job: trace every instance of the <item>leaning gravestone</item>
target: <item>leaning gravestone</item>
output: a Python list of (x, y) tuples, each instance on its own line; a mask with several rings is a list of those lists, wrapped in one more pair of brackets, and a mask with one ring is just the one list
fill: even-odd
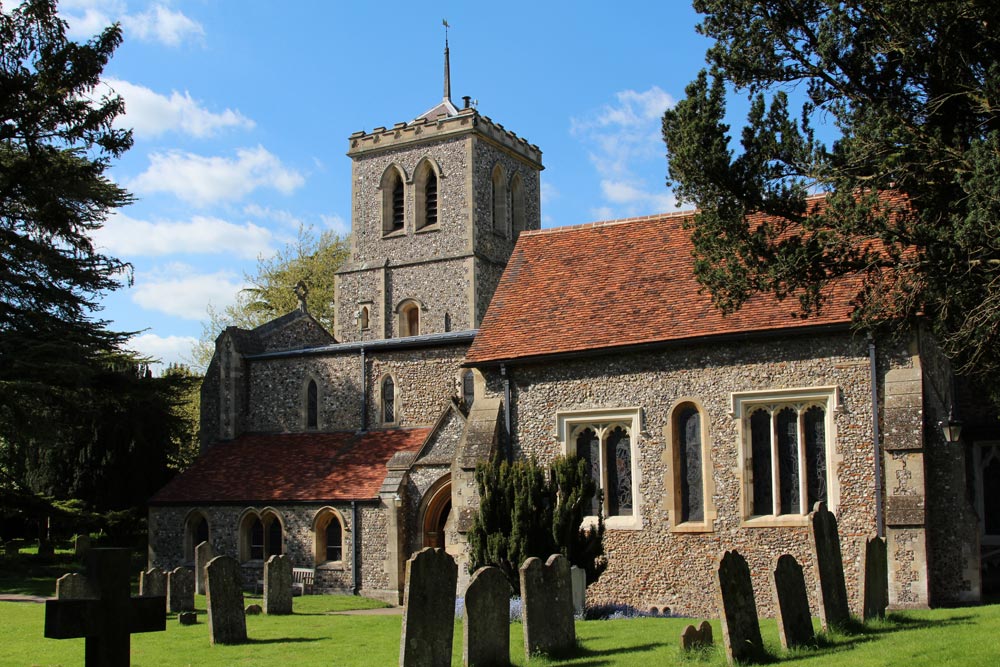
[(205, 567), (216, 555), (211, 544), (206, 541), (198, 544), (195, 549), (195, 594), (205, 594), (206, 590), (205, 585)]
[(240, 565), (234, 558), (227, 556), (219, 556), (209, 561), (205, 568), (206, 578), (206, 600), (209, 632), (211, 644), (238, 644), (247, 642), (246, 624), (241, 583), (242, 577)]
[(92, 588), (86, 577), (78, 573), (72, 573), (61, 576), (56, 582), (56, 599), (80, 599), (97, 598), (97, 593)]
[(824, 630), (846, 625), (850, 619), (844, 572), (836, 518), (827, 508), (824, 502), (817, 502), (809, 516), (812, 538), (819, 582), (820, 616)]
[(457, 578), (457, 566), (453, 558), (443, 550), (426, 547), (407, 561), (400, 652), (400, 667), (447, 667), (451, 665)]
[(168, 612), (178, 612), (194, 611), (194, 575), (188, 568), (178, 567), (167, 574), (167, 596)]
[(62, 639), (85, 637), (85, 667), (128, 667), (130, 655), (130, 637), (131, 633), (162, 631), (166, 629), (165, 601), (162, 597), (130, 598), (129, 569), (130, 549), (91, 549), (85, 560), (86, 579), (95, 595), (93, 599), (51, 599), (46, 601), (44, 634), (45, 638)]
[(777, 604), (776, 618), (782, 647), (787, 650), (794, 647), (815, 644), (815, 637), (809, 607), (807, 592), (802, 566), (789, 553), (778, 557), (773, 574), (773, 582), (774, 598)]
[(864, 574), (863, 621), (877, 618), (884, 618), (888, 602), (888, 580), (886, 540), (876, 536), (870, 538), (866, 541)]
[(77, 535), (74, 541), (74, 557), (79, 560), (82, 559), (91, 548), (91, 540), (89, 536), (85, 534), (83, 535)]
[(523, 627), (525, 651), (528, 658), (537, 653), (554, 654), (571, 651), (575, 645), (575, 628), (572, 597), (572, 586), (569, 561), (560, 554), (553, 554), (543, 566), (541, 559), (533, 557), (526, 560), (520, 568), (520, 582), (523, 605)]
[(713, 645), (713, 635), (711, 626), (707, 621), (703, 621), (696, 629), (694, 625), (688, 625), (682, 633), (680, 640), (682, 650), (689, 651)]
[(478, 667), (500, 666), (505, 667), (509, 666), (509, 639), (510, 633), (509, 602), (511, 594), (511, 585), (498, 567), (482, 567), (474, 573), (465, 594), (463, 616), (463, 664), (467, 667), (471, 665)]
[(283, 615), (292, 614), (292, 570), (291, 563), (287, 556), (281, 555), (272, 555), (264, 564), (263, 610), (266, 615)]
[(766, 658), (763, 646), (749, 567), (745, 559), (736, 550), (726, 552), (718, 559), (717, 580), (717, 603), (720, 611), (722, 631), (727, 657), (731, 664), (737, 661), (746, 662), (760, 662)]
[(166, 574), (161, 568), (153, 568), (146, 571), (140, 572), (139, 581), (139, 595), (143, 597), (158, 596), (166, 596)]

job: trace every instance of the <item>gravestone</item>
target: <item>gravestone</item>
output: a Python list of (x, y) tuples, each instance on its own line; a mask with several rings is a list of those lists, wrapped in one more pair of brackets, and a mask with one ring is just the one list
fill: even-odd
[(776, 602), (776, 617), (781, 643), (784, 649), (815, 644), (815, 636), (810, 613), (806, 586), (802, 567), (790, 554), (784, 554), (777, 559), (773, 575), (773, 589)]
[(164, 631), (166, 627), (165, 601), (162, 597), (130, 598), (129, 570), (130, 549), (95, 548), (90, 550), (85, 559), (86, 578), (96, 597), (92, 599), (51, 599), (46, 601), (44, 634), (45, 638), (62, 639), (85, 637), (85, 666), (90, 667), (127, 667), (129, 663), (131, 633)]
[(56, 599), (79, 599), (98, 598), (97, 594), (88, 581), (85, 575), (77, 573), (72, 573), (61, 576), (56, 582)]
[(884, 618), (888, 602), (888, 583), (887, 550), (885, 539), (874, 536), (866, 540), (864, 575), (863, 608), (863, 621), (878, 618)]
[(846, 625), (850, 619), (844, 572), (836, 518), (827, 508), (824, 502), (817, 502), (809, 516), (809, 520), (819, 583), (820, 616), (824, 630)]
[(703, 621), (697, 628), (693, 625), (688, 625), (682, 633), (680, 639), (680, 643), (682, 650), (688, 651), (713, 645), (713, 635), (711, 626), (708, 621)]
[(718, 559), (717, 578), (717, 602), (720, 612), (722, 633), (727, 657), (731, 664), (736, 661), (747, 662), (760, 662), (766, 658), (763, 646), (749, 567), (745, 559), (736, 550), (726, 552)]
[(455, 593), (457, 582), (457, 566), (453, 558), (443, 550), (428, 547), (422, 549), (407, 561), (400, 652), (400, 667), (450, 666), (454, 631)]
[(74, 552), (75, 558), (79, 560), (82, 559), (91, 548), (91, 540), (89, 536), (85, 534), (83, 535), (76, 535), (74, 542)]
[(523, 605), (523, 629), (526, 658), (536, 653), (555, 654), (570, 652), (575, 646), (575, 627), (572, 598), (572, 586), (569, 561), (560, 554), (553, 554), (543, 566), (541, 559), (534, 557), (527, 559), (520, 568), (520, 582)]
[(463, 664), (467, 666), (474, 665), (478, 667), (509, 666), (509, 645), (510, 631), (509, 602), (512, 592), (509, 582), (498, 567), (482, 567), (474, 573), (465, 592), (463, 616)]
[(211, 544), (206, 541), (198, 544), (195, 549), (195, 594), (205, 594), (206, 590), (205, 583), (205, 567), (216, 555)]
[(263, 608), (258, 604), (252, 604), (245, 607), (244, 613), (246, 616), (255, 615), (261, 615), (263, 612)]
[(573, 607), (575, 616), (582, 616), (586, 605), (586, 571), (576, 566), (571, 566), (570, 570), (571, 574)]
[(161, 568), (153, 568), (140, 573), (139, 578), (139, 595), (143, 597), (159, 596), (166, 597), (167, 579), (166, 574)]
[(178, 613), (178, 622), (182, 625), (193, 625), (197, 624), (197, 613), (194, 611), (183, 611)]
[(243, 594), (241, 585), (242, 577), (240, 565), (234, 558), (227, 556), (219, 556), (214, 558), (205, 566), (206, 580), (205, 590), (209, 632), (211, 644), (238, 644), (247, 642), (247, 637)]
[(263, 605), (264, 613), (271, 615), (286, 615), (292, 613), (292, 570), (291, 561), (285, 555), (273, 555), (265, 562), (264, 570)]
[(179, 567), (168, 573), (167, 580), (167, 603), (169, 612), (179, 612), (194, 611), (194, 573), (187, 568)]

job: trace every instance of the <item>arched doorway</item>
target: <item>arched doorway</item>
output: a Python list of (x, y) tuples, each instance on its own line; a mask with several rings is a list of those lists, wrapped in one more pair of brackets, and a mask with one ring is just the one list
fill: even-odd
[(446, 532), (445, 527), (451, 511), (451, 486), (450, 477), (428, 492), (428, 500), (424, 509), (422, 525), (422, 547), (445, 548), (446, 544)]

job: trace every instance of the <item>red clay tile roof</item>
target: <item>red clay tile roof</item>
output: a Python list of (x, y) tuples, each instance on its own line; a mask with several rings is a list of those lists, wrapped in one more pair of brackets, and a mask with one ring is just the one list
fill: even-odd
[(386, 475), (386, 462), (397, 452), (418, 450), (432, 429), (419, 428), (402, 430), (372, 431), (361, 434), (352, 432), (277, 434), (247, 434), (229, 442), (216, 444), (187, 470), (173, 479), (150, 500), (150, 504), (195, 504), (251, 502), (342, 501), (375, 498)]
[(694, 278), (690, 233), (681, 226), (690, 211), (522, 233), (467, 357), (469, 364), (508, 361), (548, 355), (729, 334), (790, 329), (850, 321), (850, 300), (857, 293), (858, 284), (839, 283), (820, 316), (805, 320), (791, 317), (799, 305), (794, 297), (782, 302), (770, 296), (755, 296), (733, 315), (722, 316)]

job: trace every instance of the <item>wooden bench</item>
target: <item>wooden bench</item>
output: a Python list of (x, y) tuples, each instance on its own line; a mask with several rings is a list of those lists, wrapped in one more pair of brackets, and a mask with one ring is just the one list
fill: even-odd
[(313, 587), (315, 575), (315, 570), (308, 568), (292, 568), (292, 591), (295, 596), (297, 590), (299, 595), (311, 594)]

